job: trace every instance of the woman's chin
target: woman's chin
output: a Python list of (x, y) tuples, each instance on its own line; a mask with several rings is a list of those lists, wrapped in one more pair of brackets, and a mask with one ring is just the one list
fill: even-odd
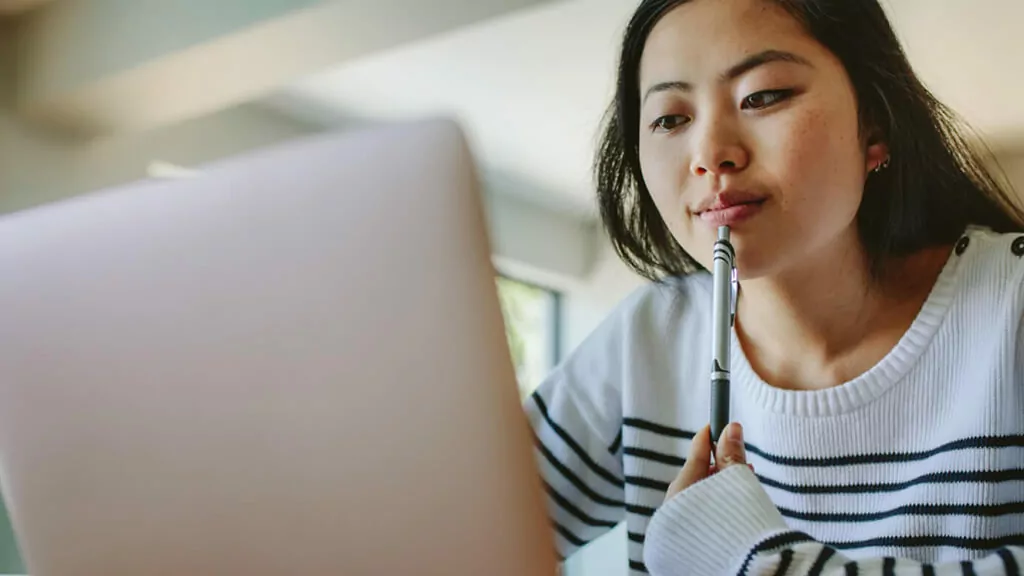
[(773, 269), (772, 262), (756, 249), (751, 249), (743, 250), (739, 247), (736, 247), (736, 259), (735, 263), (737, 271), (737, 276), (740, 281), (749, 280), (755, 280), (769, 275)]

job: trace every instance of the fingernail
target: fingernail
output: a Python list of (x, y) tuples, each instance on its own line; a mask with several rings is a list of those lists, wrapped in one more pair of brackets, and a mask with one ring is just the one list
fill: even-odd
[(743, 439), (742, 428), (739, 423), (733, 423), (728, 426), (727, 433), (727, 438), (731, 441), (735, 442), (742, 443)]

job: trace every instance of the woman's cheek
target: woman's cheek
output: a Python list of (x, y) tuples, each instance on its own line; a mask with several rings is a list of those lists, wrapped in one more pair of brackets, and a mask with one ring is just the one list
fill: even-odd
[(660, 150), (654, 147), (640, 148), (641, 161), (641, 169), (645, 183), (655, 203), (660, 210), (670, 210), (672, 204), (678, 202), (681, 189), (685, 179), (685, 167), (678, 156), (664, 150)]
[(809, 196), (826, 196), (835, 191), (849, 188), (856, 181), (857, 175), (856, 169), (859, 164), (856, 133), (850, 135), (844, 127), (837, 126), (827, 114), (811, 112), (793, 121), (779, 140), (776, 155), (780, 169), (779, 179), (791, 193), (791, 201), (809, 200)]

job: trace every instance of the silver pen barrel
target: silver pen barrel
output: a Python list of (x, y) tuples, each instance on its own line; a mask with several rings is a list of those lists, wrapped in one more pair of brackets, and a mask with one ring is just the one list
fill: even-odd
[(711, 388), (711, 423), (712, 442), (716, 442), (729, 422), (730, 390), (730, 352), (731, 330), (734, 317), (735, 289), (735, 253), (730, 240), (730, 230), (728, 226), (720, 226), (718, 230), (718, 239), (714, 245), (713, 260), (713, 299)]

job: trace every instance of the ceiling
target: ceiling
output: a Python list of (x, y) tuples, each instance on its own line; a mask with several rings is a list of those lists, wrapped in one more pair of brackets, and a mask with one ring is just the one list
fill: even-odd
[[(269, 98), (266, 103), (288, 113), (325, 126), (353, 120), (391, 120), (436, 114), (454, 115), (467, 129), (480, 161), (490, 170), (513, 176), (520, 185), (513, 191), (560, 209), (591, 211), (592, 189), (589, 168), (599, 123), (611, 93), (617, 43), (635, 2), (627, 0), (563, 0), (487, 22), (441, 37), (357, 60), (302, 80)], [(928, 86), (997, 144), (1013, 144), (1024, 131), (1024, 107), (1018, 97), (1024, 87), (1015, 53), (1024, 48), (1024, 2), (1017, 0), (888, 0), (886, 4), (910, 58)]]

